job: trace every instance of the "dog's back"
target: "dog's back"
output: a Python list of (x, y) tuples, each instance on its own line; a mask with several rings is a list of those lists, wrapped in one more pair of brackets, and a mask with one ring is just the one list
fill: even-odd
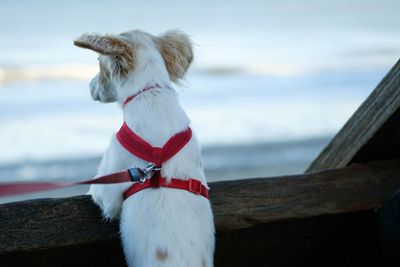
[(174, 267), (203, 266), (213, 267), (213, 261), (212, 257), (214, 249), (213, 231), (214, 232), (211, 209), (209, 203), (206, 199), (181, 190), (173, 190), (165, 188), (161, 188), (157, 190), (148, 190), (142, 194), (138, 194), (128, 199), (124, 202), (121, 216), (121, 231), (124, 250), (129, 266), (169, 266)]
[[(167, 266), (182, 267), (192, 266), (213, 267), (214, 239), (214, 229), (212, 212), (208, 199), (184, 190), (164, 188), (142, 190), (131, 196), (124, 201), (121, 216), (121, 231), (125, 254), (130, 266)], [(155, 146), (161, 147), (173, 134), (179, 132), (188, 126), (189, 120), (177, 101), (175, 92), (168, 91), (169, 89), (161, 88), (148, 93), (144, 98), (133, 105), (130, 114), (146, 114), (146, 121), (137, 121), (130, 126), (143, 137)], [(169, 178), (173, 177), (185, 180), (194, 177), (206, 185), (206, 181), (202, 165), (199, 144), (194, 134), (190, 141), (172, 158), (162, 165), (161, 176)], [(133, 161), (129, 165), (144, 166), (142, 161), (131, 155)], [(125, 120), (136, 120), (142, 116), (134, 116)], [(119, 147), (121, 154), (125, 148)]]

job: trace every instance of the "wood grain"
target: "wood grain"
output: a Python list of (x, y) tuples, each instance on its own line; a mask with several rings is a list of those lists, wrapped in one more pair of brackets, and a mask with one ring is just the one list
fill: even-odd
[[(217, 231), (220, 234), (253, 227), (262, 224), (287, 219), (306, 218), (323, 215), (344, 213), (368, 210), (381, 206), (400, 185), (400, 160), (391, 160), (364, 164), (356, 164), (340, 169), (309, 174), (270, 178), (249, 179), (211, 183), (210, 199), (212, 203)], [(110, 223), (102, 221), (98, 208), (93, 204), (88, 196), (80, 196), (71, 198), (34, 200), (0, 205), (0, 260), (2, 254), (29, 251), (36, 251), (68, 247), (92, 245), (116, 241), (119, 237), (117, 222)]]
[[(398, 61), (370, 95), (357, 110), (354, 114), (332, 140), (312, 163), (307, 170), (306, 173), (344, 167), (351, 163), (353, 159), (360, 150), (369, 143), (378, 132), (382, 128), (386, 125), (391, 125), (390, 120), (400, 121), (398, 116), (393, 116), (400, 107), (400, 61)], [(390, 142), (386, 142), (381, 138), (386, 134), (378, 136), (381, 140), (375, 140), (375, 143), (386, 144), (381, 150), (387, 149), (392, 151)], [(363, 157), (364, 161), (372, 160), (374, 153), (370, 153), (363, 155), (358, 155), (359, 159)], [(392, 126), (384, 129), (390, 136), (393, 130)], [(397, 124), (397, 129), (394, 134), (399, 132), (398, 129), (400, 129)]]

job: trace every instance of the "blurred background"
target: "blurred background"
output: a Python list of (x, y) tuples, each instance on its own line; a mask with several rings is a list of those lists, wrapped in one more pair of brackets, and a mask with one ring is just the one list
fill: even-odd
[[(91, 100), (88, 87), (89, 80), (97, 71), (97, 54), (73, 47), (73, 39), (86, 32), (117, 33), (136, 28), (156, 34), (175, 28), (188, 32), (195, 44), (195, 61), (183, 86), (177, 86), (181, 102), (192, 120), (192, 125), (202, 143), (204, 163), (209, 181), (282, 175), (302, 172), (365, 99), (400, 56), (400, 2), (396, 0), (345, 0), (327, 1), (311, 0), (185, 1), (52, 1), (48, 0), (20, 1), (2, 0), (0, 6), (0, 181), (47, 180), (72, 180), (87, 179), (94, 176), (101, 157), (114, 133), (122, 123), (121, 112), (116, 104), (101, 104)], [(12, 198), (0, 198), (0, 203), (28, 198), (82, 194), (87, 188), (77, 187), (70, 189)]]

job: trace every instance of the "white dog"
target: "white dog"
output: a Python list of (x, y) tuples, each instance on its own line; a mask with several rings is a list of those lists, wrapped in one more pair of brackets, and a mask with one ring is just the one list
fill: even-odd
[[(206, 180), (203, 169), (199, 144), (195, 136), (191, 136), (188, 117), (178, 102), (176, 93), (170, 82), (177, 82), (183, 77), (193, 58), (191, 41), (184, 33), (177, 31), (169, 31), (157, 37), (137, 30), (116, 35), (86, 34), (75, 40), (75, 45), (93, 50), (99, 53), (100, 72), (91, 81), (90, 88), (93, 99), (103, 102), (118, 102), (123, 110), (125, 133), (131, 131), (145, 143), (153, 147), (156, 152), (168, 142), (174, 135), (182, 133), (187, 139), (172, 156), (157, 163), (162, 170), (157, 176), (163, 184), (159, 187), (145, 189), (135, 193), (126, 194), (133, 183), (127, 183), (108, 185), (92, 185), (89, 192), (100, 207), (106, 219), (120, 218), (120, 227), (124, 252), (128, 265), (136, 267), (144, 266), (151, 267), (162, 266), (181, 267), (213, 267), (214, 241), (215, 243), (213, 217), (206, 191)], [(134, 166), (145, 168), (151, 162), (129, 150), (129, 146), (123, 146), (124, 137), (118, 138), (122, 129), (112, 139), (100, 165), (97, 176), (101, 176), (130, 168)], [(196, 186), (196, 190), (168, 188), (168, 184), (188, 185), (192, 187), (193, 180), (200, 181)], [(152, 183), (154, 177), (146, 181)], [(140, 182), (134, 184), (140, 186)]]

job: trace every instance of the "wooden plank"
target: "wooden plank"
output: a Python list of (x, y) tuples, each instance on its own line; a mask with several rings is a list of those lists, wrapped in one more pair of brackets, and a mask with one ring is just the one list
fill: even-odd
[(266, 266), (270, 267), (281, 266), (322, 266), (326, 267), (371, 266), (382, 266), (381, 255), (377, 255), (378, 247), (375, 237), (376, 222), (376, 213), (370, 211), (366, 212), (344, 213), (334, 215), (313, 217), (291, 220), (284, 220), (262, 224), (249, 228), (242, 229), (217, 235), (217, 246), (215, 258), (215, 266), (239, 267), (246, 266)]
[[(339, 132), (312, 163), (307, 170), (306, 173), (344, 167), (351, 163), (358, 152), (365, 146), (376, 136), (379, 130), (386, 125), (394, 125), (387, 121), (391, 120), (398, 121), (400, 114), (393, 116), (400, 108), (400, 59), (378, 85), (376, 88), (358, 109)], [(375, 143), (383, 143), (387, 145), (381, 151), (389, 150), (393, 151), (391, 142), (386, 142), (381, 138), (386, 135), (379, 135)], [(373, 156), (374, 152), (357, 156), (365, 161), (372, 160), (366, 155)], [(388, 127), (386, 131), (389, 135), (398, 133), (399, 128), (398, 124), (395, 133), (392, 133), (393, 127)], [(395, 140), (398, 146), (400, 140)], [(397, 150), (396, 156), (400, 153)]]
[[(211, 191), (210, 198), (213, 205), (216, 227), (219, 234), (229, 233), (242, 229), (247, 229), (261, 224), (288, 219), (304, 218), (323, 215), (368, 210), (378, 207), (400, 186), (400, 160), (391, 160), (364, 164), (355, 164), (345, 168), (317, 173), (271, 178), (250, 179), (210, 183)], [(71, 247), (105, 244), (118, 240), (118, 226), (116, 222), (110, 223), (102, 221), (98, 209), (90, 200), (88, 196), (81, 196), (72, 198), (54, 199), (46, 199), (12, 203), (0, 205), (0, 261), (2, 254), (18, 253)]]
[[(376, 255), (378, 242), (374, 239), (374, 222), (376, 218), (375, 212), (371, 211), (348, 213), (291, 220), (284, 220), (257, 225), (253, 227), (217, 233), (217, 243), (215, 257), (215, 266), (220, 267), (266, 266), (270, 267), (279, 266), (322, 266), (326, 267), (371, 266), (382, 266), (382, 260)], [(99, 267), (109, 266), (118, 267), (126, 267), (119, 239), (112, 239), (106, 242), (91, 243), (51, 249), (19, 252), (0, 255), (0, 265), (9, 267), (20, 266), (47, 266), (68, 267), (72, 266)]]

